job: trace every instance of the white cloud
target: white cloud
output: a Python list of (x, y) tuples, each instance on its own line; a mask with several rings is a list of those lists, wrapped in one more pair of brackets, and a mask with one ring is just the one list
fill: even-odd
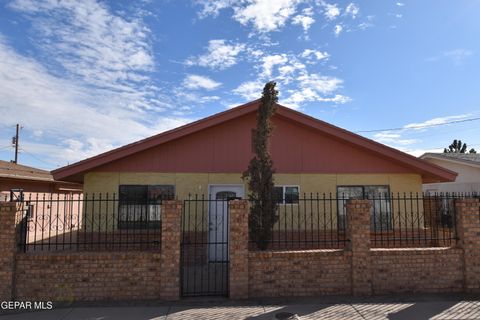
[(147, 109), (156, 107), (149, 98), (156, 95), (157, 91), (145, 85), (148, 81), (147, 72), (154, 70), (154, 60), (151, 47), (147, 39), (150, 31), (140, 20), (133, 17), (125, 18), (111, 12), (107, 6), (93, 0), (79, 2), (71, 1), (48, 1), (18, 0), (10, 3), (9, 7), (19, 12), (32, 21), (32, 25), (36, 32), (35, 41), (39, 46), (57, 66), (65, 69), (63, 73), (96, 87), (122, 92), (130, 108)]
[(418, 157), (426, 153), (441, 153), (443, 152), (443, 148), (425, 149), (415, 149), (411, 150), (402, 148), (396, 148), (399, 149), (401, 151), (405, 152), (413, 156)]
[(323, 97), (318, 98), (318, 101), (325, 102), (332, 102), (336, 104), (344, 104), (349, 102), (353, 100), (349, 97), (343, 95), (337, 94), (336, 95), (332, 97), (322, 98)]
[(311, 60), (313, 58), (317, 60), (327, 60), (330, 56), (327, 52), (323, 52), (318, 50), (306, 49), (302, 52), (301, 57), (304, 58)]
[(405, 4), (400, 2), (397, 2), (396, 5), (401, 7), (404, 6), (405, 6)]
[(294, 59), (287, 64), (288, 65), (284, 65), (278, 68), (279, 75), (277, 78), (284, 84), (288, 84), (294, 80), (297, 73), (304, 74), (306, 71), (306, 67), (303, 63), (299, 62)]
[(243, 104), (244, 103), (230, 103), (226, 105), (226, 109), (231, 109), (239, 106)]
[(337, 78), (328, 76), (324, 76), (317, 74), (306, 74), (308, 75), (303, 75), (298, 78), (301, 86), (305, 88), (311, 88), (316, 91), (323, 94), (329, 94), (341, 87), (343, 81)]
[(278, 0), (274, 1), (268, 0), (246, 0), (238, 3), (243, 4), (247, 4), (243, 6), (241, 5), (234, 7), (234, 19), (243, 25), (252, 24), (255, 30), (261, 33), (269, 32), (278, 30), (280, 27), (284, 26), (286, 22), (296, 11), (296, 7), (302, 0)]
[(237, 88), (233, 90), (234, 93), (243, 97), (247, 100), (252, 100), (260, 98), (262, 94), (262, 92), (264, 85), (259, 81), (247, 81), (238, 86)]
[(359, 24), (358, 27), (361, 30), (365, 30), (373, 26), (373, 24), (367, 22), (363, 22)]
[(191, 74), (186, 76), (183, 82), (183, 84), (186, 88), (193, 89), (201, 89), (212, 90), (217, 88), (222, 84), (220, 83), (215, 81), (205, 76)]
[(271, 80), (272, 78), (278, 80), (280, 85), (280, 83), (287, 84), (294, 80), (300, 74), (304, 74), (306, 71), (306, 67), (303, 63), (298, 60), (296, 56), (289, 54), (281, 53), (283, 54), (267, 55), (262, 57), (261, 61), (261, 65), (256, 68), (261, 70), (258, 76), (261, 79), (267, 81)]
[(463, 49), (457, 49), (449, 51), (443, 53), (444, 56), (448, 58), (452, 59), (453, 62), (457, 64), (461, 64), (466, 58), (473, 55), (473, 53), (471, 50)]
[(288, 90), (289, 95), (282, 103), (292, 108), (297, 109), (305, 102), (332, 102), (336, 104), (343, 104), (351, 101), (351, 98), (338, 94), (331, 96), (330, 95), (341, 87), (342, 80), (334, 77), (324, 76), (316, 74), (304, 74), (298, 77), (298, 88), (296, 89)]
[[(123, 92), (90, 86), (78, 79), (62, 78), (51, 74), (48, 69), (32, 58), (24, 57), (9, 46), (0, 35), (0, 106), (0, 131), (20, 121), (24, 128), (25, 136), (22, 143), (24, 149), (49, 163), (53, 167), (80, 160), (86, 156), (91, 156), (115, 146), (119, 146), (146, 137), (190, 120), (182, 117), (163, 116), (149, 111), (141, 112), (134, 108), (129, 108), (131, 101), (124, 101), (125, 98), (133, 99), (134, 95), (125, 96)], [(29, 133), (42, 132), (42, 143), (28, 138)], [(70, 141), (80, 141), (82, 145), (73, 143)]]
[(359, 12), (359, 8), (355, 3), (351, 3), (346, 7), (345, 11), (345, 15), (349, 15), (354, 19), (355, 19)]
[(291, 95), (287, 98), (281, 101), (282, 104), (293, 109), (299, 109), (301, 104), (307, 101), (316, 101), (319, 97), (317, 93), (313, 90), (309, 88), (302, 88), (304, 89), (294, 90), (290, 90)]
[[(196, 3), (202, 7), (198, 13), (201, 18), (208, 16), (217, 17), (220, 12), (225, 9), (230, 9), (233, 13), (232, 18), (244, 26), (252, 27), (253, 31), (248, 35), (250, 37), (256, 34), (263, 40), (269, 40), (267, 33), (271, 32), (278, 31), (289, 22), (293, 25), (300, 25), (305, 33), (298, 39), (310, 40), (308, 32), (311, 27), (316, 21), (318, 17), (314, 13), (320, 11), (327, 22), (333, 21), (341, 17), (343, 18), (348, 17), (355, 19), (359, 16), (360, 10), (358, 4), (351, 2), (346, 5), (343, 12), (338, 3), (328, 3), (324, 0), (236, 0), (196, 0)], [(336, 30), (337, 37), (341, 31), (342, 25), (348, 26), (345, 20), (341, 24), (337, 23)], [(367, 22), (362, 22), (358, 28), (362, 30), (371, 25)]]
[[(467, 118), (470, 114), (463, 114), (459, 115), (433, 118), (419, 123), (411, 123), (403, 126), (396, 131), (389, 130), (378, 132), (373, 135), (373, 139), (379, 142), (387, 144), (402, 151), (418, 156), (428, 151), (421, 149), (413, 150), (408, 150), (402, 147), (422, 143), (422, 140), (414, 137), (409, 137), (410, 134), (426, 131), (434, 127), (447, 124), (453, 121), (461, 120)], [(440, 152), (444, 149), (431, 149), (439, 151), (429, 151), (432, 152)]]
[(343, 29), (342, 25), (338, 24), (336, 25), (335, 25), (334, 29), (334, 33), (337, 38), (343, 30)]
[(251, 48), (247, 49), (249, 54), (253, 57), (256, 58), (260, 57), (260, 56), (264, 55), (264, 52), (262, 50), (256, 49), (249, 49)]
[(283, 65), (288, 62), (288, 59), (286, 54), (276, 54), (278, 55), (273, 55), (265, 56), (262, 58), (263, 66), (263, 77), (271, 77), (273, 69), (275, 65)]
[(451, 60), (454, 65), (458, 66), (462, 65), (467, 58), (473, 55), (473, 51), (467, 49), (459, 48), (460, 49), (449, 50), (451, 51), (446, 51), (436, 56), (431, 57), (426, 60), (428, 61), (435, 62), (443, 59), (447, 59)]
[(222, 70), (230, 67), (236, 64), (238, 56), (241, 52), (245, 50), (245, 46), (244, 44), (228, 42), (227, 40), (221, 39), (215, 40), (210, 40), (207, 48), (207, 53), (204, 54), (197, 57), (191, 57), (186, 60), (185, 64), (189, 66), (198, 65), (203, 67), (207, 67), (213, 69), (217, 69)]
[(315, 21), (316, 20), (312, 17), (313, 15), (313, 9), (311, 8), (307, 8), (302, 11), (302, 14), (294, 16), (292, 20), (292, 24), (295, 25), (301, 25), (304, 30), (304, 32), (307, 32), (311, 26)]
[(404, 146), (419, 143), (422, 141), (418, 139), (402, 139), (400, 134), (396, 133), (392, 133), (388, 131), (383, 131), (385, 132), (380, 132), (375, 134), (374, 136), (374, 140), (378, 142), (389, 144)]
[(325, 3), (324, 6), (324, 15), (327, 20), (333, 20), (337, 18), (340, 14), (340, 10), (337, 6), (336, 4), (329, 4)]
[(439, 117), (427, 120), (423, 122), (419, 123), (414, 123), (408, 124), (403, 127), (405, 129), (410, 129), (421, 130), (426, 128), (424, 127), (435, 126), (445, 124), (452, 121), (464, 119), (468, 117), (468, 115), (464, 114), (460, 115), (442, 117)]
[(229, 7), (237, 1), (231, 0), (197, 0), (196, 2), (203, 7), (201, 11), (199, 12), (199, 16), (200, 18), (204, 18), (208, 16), (211, 16), (216, 17), (222, 9), (225, 9)]

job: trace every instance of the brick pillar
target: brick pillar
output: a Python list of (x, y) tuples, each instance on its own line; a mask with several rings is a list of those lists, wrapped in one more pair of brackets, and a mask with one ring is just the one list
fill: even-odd
[(229, 225), (230, 229), (229, 240), (229, 290), (230, 288), (229, 296), (233, 299), (248, 299), (248, 280), (249, 276), (248, 269), (248, 241), (249, 237), (248, 232), (248, 226), (249, 204), (247, 200), (235, 200), (229, 202)]
[(353, 296), (372, 295), (372, 278), (370, 256), (370, 214), (371, 202), (368, 200), (349, 200), (346, 205), (347, 215), (347, 236), (350, 241), (349, 248), (351, 251), (351, 288)]
[(15, 259), (17, 250), (16, 245), (16, 217), (17, 207), (15, 202), (0, 202), (0, 301), (8, 301), (13, 299), (14, 291), (14, 281)]
[(457, 234), (459, 239), (458, 244), (464, 251), (464, 290), (467, 292), (480, 292), (480, 204), (479, 199), (467, 198), (469, 199), (459, 199), (455, 201), (457, 224)]
[(162, 218), (161, 251), (161, 282), (160, 297), (161, 299), (170, 301), (179, 300), (180, 296), (180, 252), (181, 230), (182, 206), (182, 201), (174, 200), (164, 202), (162, 206), (161, 220)]

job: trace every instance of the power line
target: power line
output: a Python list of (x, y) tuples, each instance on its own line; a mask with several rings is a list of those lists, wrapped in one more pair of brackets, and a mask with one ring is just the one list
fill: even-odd
[(37, 160), (47, 165), (51, 166), (51, 163), (49, 163), (39, 158), (33, 154), (29, 152), (22, 148), (19, 149), (32, 157)]
[[(423, 149), (423, 147), (420, 149), (426, 150), (439, 149), (443, 149), (446, 147), (444, 146), (440, 147), (424, 147)], [(480, 145), (480, 144), (470, 144), (469, 143), (468, 148), (475, 147), (479, 147)], [(412, 152), (417, 150), (410, 150), (406, 149), (408, 150), (401, 150), (404, 152)]]
[(411, 129), (420, 129), (424, 128), (433, 127), (451, 124), (452, 124), (475, 121), (480, 120), (480, 117), (475, 118), (472, 118), (460, 120), (456, 120), (442, 123), (426, 125), (422, 125), (409, 127), (403, 127), (391, 128), (379, 129), (367, 130), (355, 131), (355, 133), (370, 133), (374, 132), (391, 131), (397, 131)]

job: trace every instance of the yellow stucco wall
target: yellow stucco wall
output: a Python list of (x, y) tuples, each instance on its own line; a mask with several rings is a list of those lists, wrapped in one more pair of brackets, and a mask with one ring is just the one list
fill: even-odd
[[(178, 199), (186, 199), (189, 194), (208, 194), (208, 184), (244, 184), (239, 173), (227, 173), (223, 174), (213, 173), (132, 173), (91, 172), (86, 174), (84, 182), (84, 194), (97, 194), (101, 193), (118, 194), (118, 186), (124, 184), (142, 184), (146, 185), (159, 184), (171, 184), (175, 185), (175, 189)], [(421, 176), (417, 174), (275, 174), (274, 178), (276, 185), (300, 185), (300, 193), (336, 193), (336, 186), (345, 185), (389, 185), (392, 193), (415, 192), (422, 192), (422, 186)]]
[[(107, 193), (111, 196), (115, 193), (118, 200), (118, 193), (119, 185), (130, 184), (148, 185), (163, 184), (175, 185), (175, 192), (178, 199), (183, 200), (188, 199), (188, 195), (204, 195), (208, 198), (208, 186), (214, 184), (244, 184), (239, 173), (216, 174), (202, 173), (124, 173), (92, 172), (85, 175), (84, 191), (89, 198), (94, 193), (97, 200), (100, 193), (105, 197)], [(322, 199), (323, 193), (335, 195), (337, 186), (372, 185), (388, 185), (393, 193), (400, 193), (421, 192), (422, 185), (421, 176), (414, 174), (275, 174), (275, 185), (299, 185), (301, 194), (305, 193), (307, 198), (318, 193)], [(332, 215), (327, 215), (327, 222), (320, 204), (320, 208), (314, 203), (306, 201), (298, 205), (281, 205), (279, 209), (279, 224), (295, 230), (305, 225), (317, 224), (337, 227), (337, 201), (326, 201), (327, 210)], [(116, 215), (111, 213), (112, 219), (104, 215), (116, 208), (106, 208), (103, 204), (95, 209), (91, 207), (86, 216), (87, 221), (93, 221), (93, 225), (97, 225), (97, 221), (109, 221), (100, 223), (100, 230), (116, 228)], [(194, 214), (208, 211), (208, 204), (190, 202), (188, 206), (191, 213), (187, 223), (189, 225), (195, 222)], [(196, 229), (207, 229), (207, 222), (203, 216), (203, 223), (198, 219)], [(192, 225), (189, 229), (194, 229)], [(299, 214), (299, 210), (303, 212)], [(421, 216), (419, 220), (423, 220)]]

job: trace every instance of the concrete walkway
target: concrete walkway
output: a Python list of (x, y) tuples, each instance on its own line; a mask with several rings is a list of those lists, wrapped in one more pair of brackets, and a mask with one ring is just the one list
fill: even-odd
[(346, 297), (342, 298), (318, 298), (234, 301), (224, 300), (188, 300), (170, 304), (163, 304), (151, 301), (138, 302), (82, 304), (78, 303), (70, 306), (55, 306), (52, 310), (0, 315), (0, 320), (34, 319), (55, 319), (68, 320), (87, 319), (91, 320), (130, 319), (145, 320), (149, 319), (170, 320), (179, 319), (194, 320), (204, 320), (219, 319), (224, 320), (247, 319), (325, 319), (380, 320), (384, 319), (397, 320), (414, 320), (418, 319), (449, 320), (456, 319), (460, 320), (480, 319), (480, 296), (459, 297), (432, 296), (375, 298), (359, 300)]

